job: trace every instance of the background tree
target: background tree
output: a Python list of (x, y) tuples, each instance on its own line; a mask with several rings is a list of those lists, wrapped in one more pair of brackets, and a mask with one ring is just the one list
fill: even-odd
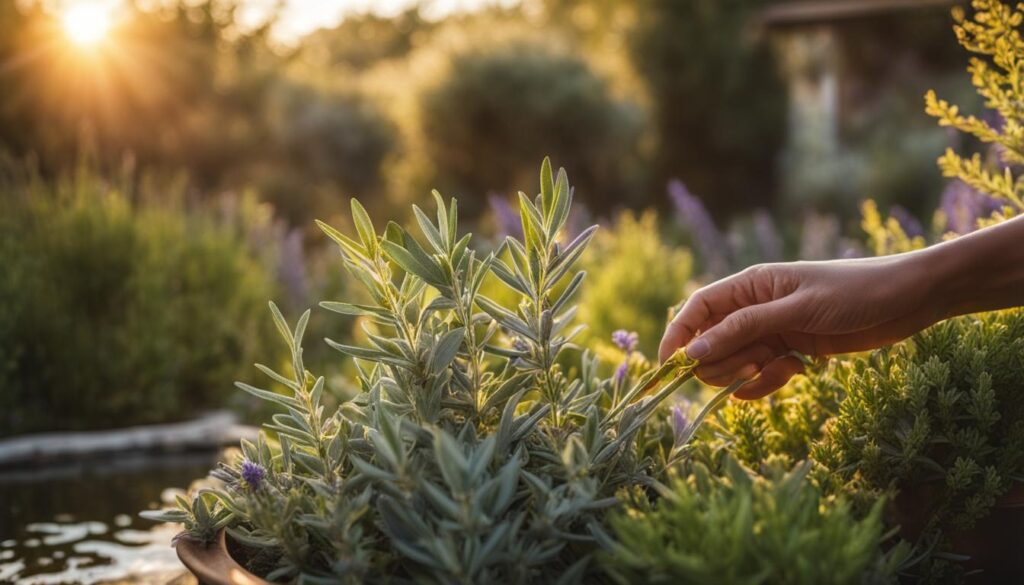
[(638, 108), (613, 97), (606, 81), (596, 74), (582, 58), (529, 42), (517, 42), (501, 47), (470, 50), (454, 55), (447, 75), (423, 93), (419, 100), (421, 129), (425, 151), (441, 191), (462, 194), (470, 213), (481, 209), (485, 194), (491, 191), (505, 192), (533, 177), (535, 161), (548, 153), (573, 174), (588, 206), (601, 212), (625, 203), (623, 196), (634, 177), (631, 173), (642, 117)]
[(784, 95), (767, 45), (755, 36), (750, 21), (756, 10), (768, 3), (764, 0), (644, 0), (638, 4), (629, 44), (633, 63), (650, 92), (652, 119), (658, 145), (653, 163), (656, 184), (673, 177), (682, 179), (694, 192), (702, 194), (710, 210), (716, 215), (770, 202), (774, 192), (775, 164), (785, 122)]

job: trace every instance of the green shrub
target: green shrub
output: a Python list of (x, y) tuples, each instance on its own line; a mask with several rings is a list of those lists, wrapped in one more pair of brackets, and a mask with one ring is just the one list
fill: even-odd
[[(598, 377), (595, 358), (587, 352), (568, 369), (560, 365), (576, 332), (572, 300), (584, 277), (574, 267), (594, 231), (588, 229), (571, 242), (557, 243), (573, 199), (564, 170), (555, 178), (545, 160), (539, 196), (519, 198), (524, 239), (508, 241), (509, 263), (493, 254), (479, 257), (467, 246), (471, 236), (458, 234), (456, 203), (446, 204), (438, 194), (436, 221), (414, 206), (422, 240), (392, 222), (380, 234), (356, 199), (352, 206), (358, 240), (320, 224), (341, 248), (345, 269), (366, 287), (371, 299), (367, 304), (324, 302), (324, 309), (365, 317), (368, 342), (361, 346), (327, 342), (359, 365), (358, 382), (363, 392), (331, 413), (322, 406), (324, 382), (305, 369), (301, 342), (310, 314), (305, 312), (293, 329), (273, 305), (275, 322), (293, 354), (290, 376), (257, 366), (288, 393), (282, 395), (239, 383), (240, 387), (285, 409), (265, 427), (278, 437), (242, 443), (243, 458), (216, 471), (224, 486), (181, 501), (179, 509), (146, 516), (187, 523), (189, 537), (207, 541), (217, 528), (226, 527), (234, 537), (276, 559), (268, 578), (300, 582), (579, 583), (598, 576), (591, 560), (599, 545), (604, 517), (621, 487), (652, 483), (663, 468), (657, 458), (661, 436), (644, 424), (658, 412), (659, 404), (692, 376), (693, 363), (681, 352), (657, 369), (616, 381)], [(516, 302), (502, 305), (479, 294), (479, 285), (492, 272), (517, 293)], [(571, 284), (557, 294), (552, 287), (568, 274)]]
[(280, 163), (267, 165), (265, 160), (256, 162), (250, 174), (259, 178), (258, 184), (265, 199), (273, 204), (277, 213), (289, 220), (292, 225), (307, 225), (319, 210), (334, 210), (341, 195), (371, 197), (382, 195), (385, 189), (383, 170), (388, 159), (397, 152), (399, 141), (396, 127), (383, 111), (368, 97), (355, 90), (333, 91), (289, 81), (279, 83), (269, 106), (267, 117), (273, 122), (269, 130), (272, 149)]
[(972, 570), (983, 566), (985, 579), (1002, 582), (1009, 567), (1002, 567), (1006, 552), (1001, 549), (978, 549), (978, 531), (999, 530), (986, 522), (999, 522), (993, 508), (1024, 476), (1024, 395), (1020, 381), (1024, 368), (1024, 312), (1019, 309), (947, 320), (922, 332), (907, 342), (840, 365), (836, 374), (848, 393), (836, 417), (827, 425), (824, 438), (812, 447), (811, 455), (818, 465), (814, 479), (826, 492), (846, 494), (863, 512), (883, 495), (893, 500), (888, 520), (915, 549), (916, 562), (903, 568), (907, 577), (921, 582), (960, 582)]
[(1019, 382), (1024, 371), (1024, 310), (1011, 310), (948, 320), (923, 331), (907, 343), (847, 363), (841, 377), (848, 394), (822, 442), (814, 448), (814, 458), (855, 489), (876, 493), (926, 486), (936, 486), (924, 534), (969, 528), (990, 512), (994, 504), (1024, 472), (1024, 389)]
[[(796, 377), (767, 400), (749, 401), (731, 401), (721, 409), (706, 431), (699, 435), (695, 447), (713, 452), (727, 451), (741, 463), (756, 471), (772, 462), (780, 462), (789, 468), (807, 459), (813, 445), (823, 437), (825, 424), (838, 412), (840, 402), (846, 391), (834, 375), (835, 366), (830, 364), (814, 368), (805, 376)], [(700, 458), (713, 469), (718, 467), (705, 455)]]
[(640, 348), (646, 356), (655, 356), (661, 335), (667, 322), (668, 309), (684, 297), (692, 266), (691, 256), (687, 250), (671, 247), (660, 239), (655, 213), (647, 212), (638, 217), (627, 211), (619, 216), (612, 228), (598, 233), (592, 246), (584, 258), (584, 266), (590, 280), (580, 299), (579, 320), (588, 326), (586, 334), (589, 339), (609, 340), (613, 332), (620, 329), (635, 331), (638, 335)]
[(785, 474), (780, 467), (769, 471), (767, 478), (751, 473), (727, 456), (724, 475), (715, 475), (700, 463), (693, 464), (690, 476), (674, 480), (654, 505), (639, 497), (628, 511), (613, 514), (610, 523), (618, 543), (601, 556), (602, 565), (621, 583), (700, 583), (729, 585), (775, 583), (798, 584), (856, 584), (889, 581), (897, 558), (882, 555), (880, 545), (883, 539), (882, 502), (878, 502), (866, 517), (860, 519), (845, 500), (824, 497), (806, 478), (811, 466), (806, 462)]
[(63, 185), (4, 184), (5, 212), (0, 222), (0, 262), (4, 271), (0, 292), (0, 351), (4, 355), (0, 376), (0, 435), (54, 429), (106, 427), (176, 419), (223, 402), (231, 380), (260, 347), (267, 329), (259, 318), (265, 298), (273, 293), (272, 279), (260, 261), (253, 257), (238, 228), (161, 204), (132, 205), (127, 195), (107, 188), (95, 177), (83, 175)]
[(406, 58), (415, 48), (418, 40), (423, 36), (429, 34), (439, 25), (437, 21), (423, 17), (423, 8), (413, 3), (399, 13), (392, 16), (385, 16), (371, 11), (347, 14), (345, 18), (333, 28), (323, 28), (312, 32), (304, 38), (300, 49), (306, 60), (340, 69), (347, 76), (356, 75), (381, 63)]
[[(434, 175), (431, 183), (446, 191), (462, 194), (468, 205), (481, 205), (487, 192), (510, 192), (535, 174), (535, 162), (546, 152), (562, 161), (571, 170), (588, 206), (602, 212), (619, 205), (624, 188), (632, 181), (629, 163), (634, 158), (640, 125), (639, 110), (633, 105), (615, 100), (606, 83), (580, 57), (546, 48), (538, 43), (522, 41), (501, 46), (466, 50), (454, 55), (447, 75), (424, 90), (419, 99), (419, 119), (426, 157)], [(469, 213), (476, 215), (483, 207), (469, 207)]]
[(777, 153), (782, 144), (785, 115), (785, 94), (766, 44), (751, 36), (749, 24), (757, 11), (767, 4), (767, 0), (644, 0), (636, 4), (636, 20), (630, 31), (628, 47), (631, 60), (651, 96), (652, 120), (657, 132), (656, 179), (661, 182), (681, 177), (694, 192), (704, 195), (715, 217), (768, 203), (775, 192), (774, 179)]

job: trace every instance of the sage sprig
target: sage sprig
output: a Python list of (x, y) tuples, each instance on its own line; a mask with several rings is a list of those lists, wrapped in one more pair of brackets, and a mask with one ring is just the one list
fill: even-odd
[[(290, 374), (258, 366), (284, 393), (240, 383), (238, 387), (279, 407), (257, 442), (241, 444), (244, 458), (221, 467), (215, 474), (226, 485), (198, 496), (213, 506), (212, 514), (236, 539), (262, 550), (261, 556), (272, 560), (271, 579), (308, 582), (525, 583), (529, 581), (576, 583), (597, 578), (590, 559), (608, 538), (603, 529), (606, 511), (615, 505), (620, 488), (655, 484), (665, 459), (647, 424), (664, 400), (691, 378), (696, 364), (681, 353), (632, 382), (602, 377), (596, 356), (572, 343), (579, 332), (573, 301), (586, 277), (576, 266), (596, 226), (565, 242), (562, 234), (574, 196), (564, 169), (555, 173), (546, 159), (540, 172), (540, 193), (534, 197), (518, 194), (523, 238), (507, 238), (495, 252), (480, 256), (469, 246), (473, 236), (458, 233), (457, 203), (434, 192), (435, 214), (413, 207), (417, 234), (391, 221), (380, 231), (357, 200), (352, 201), (353, 236), (322, 223), (318, 225), (338, 245), (344, 269), (366, 289), (370, 302), (326, 301), (321, 308), (358, 318), (366, 344), (327, 343), (356, 364), (360, 394), (330, 413), (323, 408), (324, 379), (304, 369), (301, 343), (310, 314), (305, 312), (293, 328), (272, 304), (273, 318), (292, 355)], [(483, 282), (490, 274), (516, 294), (516, 301), (502, 303), (481, 293)], [(190, 533), (207, 536), (210, 526), (194, 526)]]

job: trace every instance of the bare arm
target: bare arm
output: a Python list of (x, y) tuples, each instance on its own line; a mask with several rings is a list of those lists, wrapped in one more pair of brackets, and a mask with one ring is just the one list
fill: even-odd
[(701, 360), (697, 375), (711, 385), (726, 385), (737, 378), (761, 375), (736, 394), (742, 398), (757, 398), (774, 391), (802, 369), (800, 361), (787, 355), (792, 349), (815, 357), (876, 348), (905, 338), (942, 319), (968, 313), (1024, 305), (1024, 216), (956, 239), (910, 253), (863, 259), (770, 264), (756, 266), (703, 288), (691, 296), (667, 328), (659, 352), (662, 360), (684, 345), (689, 356)]
[(937, 303), (944, 318), (976, 312), (1000, 309), (1024, 305), (1024, 216), (973, 233), (911, 254), (919, 256), (922, 263), (934, 267), (936, 276), (931, 287), (935, 293), (932, 302)]

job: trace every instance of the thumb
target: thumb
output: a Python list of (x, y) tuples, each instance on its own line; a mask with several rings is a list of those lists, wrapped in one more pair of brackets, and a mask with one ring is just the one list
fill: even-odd
[(706, 363), (715, 362), (729, 356), (760, 338), (790, 329), (794, 307), (793, 303), (787, 298), (762, 304), (752, 305), (741, 308), (729, 314), (720, 322), (707, 330), (687, 346), (686, 351), (688, 356)]

